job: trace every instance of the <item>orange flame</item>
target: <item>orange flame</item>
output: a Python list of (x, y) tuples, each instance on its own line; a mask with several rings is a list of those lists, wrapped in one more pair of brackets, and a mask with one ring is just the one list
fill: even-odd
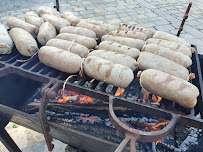
[(148, 100), (149, 96), (149, 92), (146, 92), (143, 97), (143, 101), (146, 102)]
[(109, 104), (109, 102), (104, 102), (106, 101), (102, 102), (105, 104)]
[(59, 100), (56, 102), (61, 103), (67, 103), (67, 102), (70, 98), (70, 96), (65, 96), (61, 99), (57, 99)]
[(163, 140), (159, 140), (155, 142), (155, 146), (156, 145)]
[(162, 99), (163, 98), (158, 96), (157, 95), (158, 99), (155, 103), (159, 103)]
[(93, 98), (92, 98), (88, 96), (83, 95), (83, 98), (80, 98), (78, 102), (81, 104), (87, 103), (91, 103), (91, 105), (94, 101)]
[(154, 103), (155, 102), (158, 100), (156, 96), (154, 95), (152, 95), (152, 99)]
[(122, 96), (122, 95), (125, 90), (124, 88), (119, 88), (115, 94), (115, 96)]
[(86, 117), (78, 116), (82, 119), (91, 120), (95, 122), (97, 121), (97, 119), (89, 118), (84, 118)]
[[(162, 99), (162, 97), (158, 96), (156, 97), (155, 95), (152, 95), (152, 99), (155, 103), (159, 103)], [(158, 97), (158, 100), (157, 98)]]
[(160, 122), (159, 120), (159, 123), (158, 121), (156, 125), (152, 125), (143, 123), (135, 122), (131, 121), (131, 123), (141, 126), (145, 127), (146, 130), (160, 130), (160, 128), (159, 127), (166, 124), (170, 123), (170, 121)]
[(147, 127), (145, 127), (145, 129), (156, 130), (159, 128), (157, 127), (170, 123), (170, 121), (167, 121), (163, 122), (159, 123), (159, 122), (155, 125)]

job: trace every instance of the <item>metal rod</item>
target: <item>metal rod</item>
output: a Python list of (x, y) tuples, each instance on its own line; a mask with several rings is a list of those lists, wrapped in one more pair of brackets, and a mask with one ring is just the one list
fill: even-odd
[(129, 138), (125, 138), (120, 144), (115, 151), (116, 152), (120, 152), (124, 149), (126, 145), (129, 141), (130, 139)]
[(4, 145), (10, 152), (21, 152), (21, 151), (14, 141), (13, 140), (4, 128), (0, 127), (0, 140)]
[(179, 37), (181, 32), (183, 29), (184, 24), (186, 20), (188, 17), (189, 12), (192, 5), (192, 2), (190, 2), (188, 6), (183, 19), (181, 24), (179, 28), (179, 30), (177, 34), (178, 38)]
[(56, 0), (56, 6), (53, 7), (56, 8), (58, 12), (60, 12), (59, 7), (59, 0)]

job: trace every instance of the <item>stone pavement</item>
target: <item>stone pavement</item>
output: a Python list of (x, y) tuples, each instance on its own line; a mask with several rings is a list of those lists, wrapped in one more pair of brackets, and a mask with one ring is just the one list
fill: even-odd
[[(26, 128), (15, 124), (10, 122), (6, 127), (6, 129), (9, 134), (22, 151), (23, 152), (49, 152), (46, 145), (44, 138), (44, 137), (42, 134)], [(65, 152), (66, 147), (67, 145), (59, 141), (54, 139), (53, 142), (55, 146), (52, 152)], [(3, 145), (0, 141), (0, 152), (9, 152)]]
[[(160, 30), (176, 34), (180, 25), (186, 9), (190, 1), (194, 3), (189, 14), (189, 18), (187, 20), (185, 24), (184, 29), (180, 36), (188, 40), (193, 44), (197, 45), (199, 53), (203, 54), (203, 25), (203, 0), (139, 0), (59, 0), (60, 4), (61, 12), (67, 11), (71, 11), (77, 16), (81, 18), (87, 18), (106, 21), (107, 23), (114, 24), (125, 23), (135, 25), (139, 25), (152, 30)], [(55, 0), (26, 0), (22, 1), (16, 0), (9, 0), (5, 1), (1, 1), (0, 3), (2, 7), (0, 9), (0, 21), (6, 25), (6, 19), (10, 16), (15, 16), (19, 18), (23, 19), (23, 14), (29, 11), (36, 11), (39, 6), (44, 5), (48, 6), (53, 7)]]

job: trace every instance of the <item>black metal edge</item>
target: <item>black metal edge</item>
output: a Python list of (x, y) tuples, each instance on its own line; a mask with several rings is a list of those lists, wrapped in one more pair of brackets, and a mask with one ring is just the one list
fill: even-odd
[(203, 118), (203, 85), (202, 74), (201, 67), (200, 63), (199, 58), (197, 47), (196, 45), (190, 45), (195, 48), (195, 54), (194, 52), (196, 63), (198, 76), (199, 82), (199, 87), (200, 95), (200, 99), (198, 103), (200, 115), (201, 115), (201, 118)]

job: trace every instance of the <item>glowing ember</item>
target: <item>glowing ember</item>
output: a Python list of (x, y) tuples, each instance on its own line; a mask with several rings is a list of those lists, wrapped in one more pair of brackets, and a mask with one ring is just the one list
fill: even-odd
[[(158, 96), (157, 97), (154, 95), (152, 95), (152, 99), (155, 103), (159, 103), (162, 99), (163, 98)], [(158, 97), (158, 99), (156, 98)]]
[(159, 99), (155, 102), (158, 103), (162, 100), (162, 97), (157, 96), (158, 98)]
[(149, 93), (147, 92), (146, 92), (143, 97), (143, 101), (146, 102), (147, 101), (149, 97)]
[(64, 94), (58, 94), (57, 96), (58, 100), (54, 100), (54, 102), (61, 103), (67, 103), (69, 101), (76, 103), (83, 104), (90, 104), (94, 103), (94, 99), (88, 96), (73, 92), (64, 90), (63, 93)]
[(119, 88), (115, 94), (115, 96), (122, 96), (122, 95), (125, 90), (124, 88)]
[(152, 99), (154, 103), (155, 102), (158, 100), (156, 96), (154, 95), (152, 95)]
[(92, 104), (94, 101), (91, 97), (83, 95), (82, 94), (82, 98), (80, 98), (78, 102), (81, 104), (88, 103)]
[(86, 117), (78, 116), (82, 119), (91, 120), (95, 122), (97, 121), (97, 119), (89, 118), (84, 118)]
[(160, 140), (159, 140), (155, 142), (155, 146), (156, 145), (160, 142), (162, 141)]
[(147, 127), (145, 127), (145, 129), (152, 130), (157, 130), (159, 126), (165, 125), (169, 123), (171, 121), (167, 121), (163, 122), (159, 123), (159, 122), (155, 125)]
[(104, 102), (106, 101), (102, 102), (105, 104), (109, 104), (109, 102)]
[(60, 103), (67, 103), (67, 102), (70, 98), (70, 96), (64, 96), (63, 98), (58, 100), (57, 102)]
[(129, 122), (131, 123), (139, 126), (146, 127), (143, 129), (148, 130), (156, 130), (154, 131), (162, 129), (158, 127), (168, 124), (170, 121), (166, 121), (162, 122), (158, 121), (156, 125), (153, 125), (142, 123), (131, 121)]

